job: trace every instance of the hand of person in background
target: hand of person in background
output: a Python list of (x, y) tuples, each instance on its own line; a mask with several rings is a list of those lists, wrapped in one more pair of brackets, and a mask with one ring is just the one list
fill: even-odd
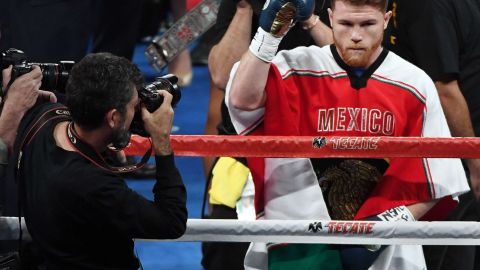
[(480, 159), (470, 159), (466, 161), (468, 162), (467, 163), (470, 176), (470, 182), (472, 191), (478, 201), (480, 201)]
[(11, 76), (12, 67), (10, 66), (2, 71), (3, 80), (2, 83), (3, 87), (7, 92), (0, 117), (0, 138), (7, 146), (10, 151), (12, 150), (19, 124), (24, 115), (30, 108), (34, 106), (39, 99), (56, 102), (56, 98), (54, 94), (50, 92), (39, 90), (42, 79), (42, 72), (38, 66), (33, 67), (32, 71), (17, 78), (8, 86)]
[[(449, 74), (445, 74), (435, 79), (435, 85), (437, 89), (444, 113), (452, 136), (457, 137), (475, 137), (475, 132), (473, 128), (468, 105), (464, 96), (460, 88), (460, 84), (456, 77)], [(473, 193), (477, 200), (480, 200), (480, 159), (466, 159), (466, 165), (467, 164), (470, 176), (470, 186)]]
[(158, 94), (162, 95), (164, 99), (162, 104), (157, 110), (152, 113), (151, 114), (142, 103), (141, 107), (142, 113), (142, 118), (146, 130), (151, 136), (152, 142), (156, 155), (162, 156), (171, 154), (172, 152), (170, 145), (170, 135), (173, 123), (174, 112), (171, 104), (173, 96), (169, 92), (164, 90), (159, 90)]
[(56, 96), (51, 92), (40, 90), (43, 76), (41, 70), (38, 66), (33, 66), (32, 71), (19, 77), (9, 86), (8, 86), (11, 76), (12, 66), (9, 66), (8, 68), (2, 71), (3, 81), (3, 89), (7, 89), (7, 94), (5, 101), (4, 110), (9, 109), (17, 113), (21, 113), (23, 115), (29, 109), (34, 106), (38, 99), (44, 100), (45, 101), (56, 102)]

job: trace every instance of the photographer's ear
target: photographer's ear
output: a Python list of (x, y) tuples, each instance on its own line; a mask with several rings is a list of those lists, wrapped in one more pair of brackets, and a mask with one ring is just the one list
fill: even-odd
[(106, 113), (106, 121), (109, 127), (113, 129), (113, 128), (117, 127), (121, 124), (122, 120), (122, 114), (116, 109), (112, 109)]

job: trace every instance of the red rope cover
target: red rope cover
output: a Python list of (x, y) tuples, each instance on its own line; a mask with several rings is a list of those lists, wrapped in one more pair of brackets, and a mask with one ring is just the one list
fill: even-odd
[[(299, 136), (222, 136), (200, 135), (172, 135), (170, 140), (176, 156), (221, 156), (244, 157), (315, 157), (319, 158), (340, 157), (350, 158), (357, 157), (385, 158), (392, 157), (407, 157), (480, 158), (480, 138), (435, 138), (413, 137), (321, 137)], [(148, 139), (133, 135), (130, 146), (125, 149), (126, 155), (143, 155), (149, 146)]]

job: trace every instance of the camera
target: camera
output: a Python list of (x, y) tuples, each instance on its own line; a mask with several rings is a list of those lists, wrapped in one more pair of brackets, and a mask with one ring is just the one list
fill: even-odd
[(65, 92), (65, 87), (69, 77), (72, 68), (75, 62), (71, 61), (61, 61), (58, 63), (29, 63), (24, 52), (17, 49), (11, 48), (0, 55), (0, 65), (2, 70), (8, 68), (8, 66), (12, 65), (12, 70), (10, 84), (18, 77), (31, 71), (32, 69), (32, 65), (36, 65), (40, 67), (43, 77), (40, 89), (50, 91), (55, 91), (63, 93)]
[[(153, 112), (158, 109), (163, 102), (163, 96), (157, 93), (160, 90), (165, 90), (172, 94), (172, 107), (175, 107), (181, 98), (181, 94), (180, 89), (177, 84), (178, 79), (174, 74), (169, 74), (164, 76), (155, 78), (155, 81), (137, 90), (140, 103), (145, 105), (145, 106), (149, 112)], [(141, 115), (141, 111), (138, 109), (135, 114), (130, 127), (130, 131), (135, 134), (145, 137), (150, 137), (149, 133), (145, 130)]]

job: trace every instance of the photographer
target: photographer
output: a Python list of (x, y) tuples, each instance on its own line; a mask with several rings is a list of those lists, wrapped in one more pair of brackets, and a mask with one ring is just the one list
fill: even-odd
[[(89, 54), (72, 68), (66, 91), (67, 104), (73, 121), (51, 121), (46, 123), (23, 150), (19, 172), (21, 188), (21, 203), (30, 235), (39, 248), (44, 261), (44, 269), (137, 269), (140, 264), (133, 251), (134, 245), (133, 238), (160, 238), (167, 239), (180, 237), (186, 229), (187, 212), (186, 207), (186, 192), (180, 175), (175, 166), (169, 139), (173, 120), (172, 95), (164, 90), (157, 91), (163, 98), (162, 104), (151, 114), (140, 101), (137, 92), (143, 86), (143, 78), (138, 69), (126, 59), (106, 53)], [(139, 105), (145, 130), (150, 134), (156, 156), (157, 180), (153, 188), (154, 200), (150, 201), (128, 188), (121, 176), (100, 166), (97, 161), (104, 161), (100, 153), (108, 151), (109, 146), (125, 146), (129, 139), (129, 127)], [(79, 143), (92, 151), (80, 151)]]
[(6, 69), (2, 70), (2, 90), (8, 92), (3, 101), (3, 108), (0, 114), (0, 178), (4, 178), (5, 169), (8, 158), (8, 153), (11, 152), (17, 133), (17, 129), (22, 118), (29, 109), (34, 106), (38, 99), (42, 99), (53, 102), (56, 102), (56, 98), (54, 94), (50, 92), (39, 90), (42, 79), (42, 72), (38, 66), (34, 66), (32, 71), (18, 78), (9, 86), (7, 85), (9, 84), (12, 68), (11, 66)]

